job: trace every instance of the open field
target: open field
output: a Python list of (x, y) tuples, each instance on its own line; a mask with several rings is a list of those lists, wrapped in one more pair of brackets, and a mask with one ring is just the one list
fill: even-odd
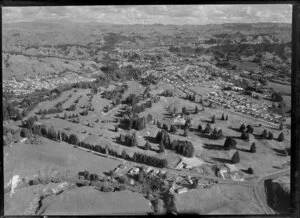
[(233, 187), (228, 185), (223, 184), (221, 185), (217, 185), (210, 189), (195, 190), (190, 192), (181, 194), (176, 196), (176, 206), (179, 213), (188, 213), (192, 211), (197, 214), (207, 214), (211, 215), (230, 214), (262, 214), (263, 212), (260, 207), (254, 196), (254, 194), (251, 189), (241, 186), (237, 185)]
[(268, 82), (268, 86), (272, 88), (273, 88), (274, 91), (278, 92), (282, 92), (286, 93), (291, 94), (291, 85), (285, 85), (277, 83), (272, 82)]

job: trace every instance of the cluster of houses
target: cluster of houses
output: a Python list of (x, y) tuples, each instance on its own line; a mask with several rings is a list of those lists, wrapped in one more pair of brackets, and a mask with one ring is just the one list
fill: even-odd
[(206, 94), (207, 99), (212, 102), (226, 109), (230, 109), (236, 112), (238, 112), (257, 118), (263, 119), (269, 122), (278, 123), (280, 123), (281, 116), (273, 113), (271, 113), (268, 111), (271, 106), (272, 108), (272, 105), (265, 102), (262, 104), (255, 103), (251, 101), (251, 100), (244, 97), (240, 97), (235, 95), (233, 92), (227, 91), (218, 91), (216, 92), (211, 92)]
[(37, 90), (48, 89), (53, 89), (61, 85), (68, 84), (76, 83), (84, 81), (86, 82), (93, 81), (96, 79), (94, 78), (89, 78), (83, 77), (75, 73), (70, 73), (61, 77), (56, 74), (57, 75), (48, 75), (38, 76), (31, 78), (26, 78), (22, 80), (16, 80), (14, 76), (11, 80), (4, 80), (3, 83), (3, 88), (4, 92), (8, 92), (13, 91), (14, 94), (17, 95), (29, 94)]
[(227, 163), (223, 165), (223, 166), (219, 168), (217, 172), (217, 176), (222, 178), (225, 179), (237, 181), (244, 181), (244, 178), (242, 173), (238, 170), (234, 164), (227, 164)]

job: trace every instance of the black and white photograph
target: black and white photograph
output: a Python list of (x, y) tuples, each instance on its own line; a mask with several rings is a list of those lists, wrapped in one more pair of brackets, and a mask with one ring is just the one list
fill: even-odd
[(284, 215), (291, 211), (291, 164), (292, 24), (292, 4), (227, 4), (203, 5), (104, 5), (74, 6), (2, 6), (2, 91), (4, 216), (53, 215), (164, 215), (168, 214), (227, 215)]

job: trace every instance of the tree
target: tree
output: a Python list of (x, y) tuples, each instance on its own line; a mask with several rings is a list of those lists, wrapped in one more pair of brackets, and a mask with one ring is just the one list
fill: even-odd
[(165, 123), (163, 123), (163, 130), (164, 128), (167, 132), (169, 128), (167, 124)]
[(185, 127), (184, 130), (184, 135), (183, 133), (184, 137), (186, 137), (188, 136), (188, 127)]
[(268, 135), (267, 134), (267, 130), (263, 130), (262, 134), (261, 135), (262, 138), (266, 139)]
[(251, 144), (250, 151), (251, 153), (255, 153), (256, 151), (256, 144), (254, 142)]
[(281, 132), (278, 137), (278, 141), (280, 141), (280, 142), (284, 141), (284, 136), (283, 132)]
[(200, 123), (198, 126), (198, 132), (202, 133), (200, 132), (202, 132), (202, 127)]
[(249, 141), (249, 136), (248, 132), (243, 131), (241, 135), (241, 139), (248, 141)]
[(174, 133), (178, 130), (177, 129), (175, 125), (171, 125), (170, 128), (170, 132)]
[(145, 144), (144, 148), (146, 149), (144, 150), (149, 150), (151, 147), (150, 143), (147, 141)]
[(133, 147), (137, 147), (138, 143), (137, 145), (137, 141), (136, 132), (134, 132), (131, 138), (131, 142), (130, 146)]
[(226, 115), (226, 120), (228, 120), (228, 115)]
[(280, 121), (279, 130), (283, 130), (283, 121), (282, 120)]
[(30, 131), (28, 129), (24, 128), (22, 128), (20, 134), (21, 137), (25, 138), (29, 138), (31, 135)]
[(226, 150), (235, 149), (236, 149), (236, 144), (237, 144), (236, 140), (231, 137), (227, 137), (224, 143), (224, 146)]
[(173, 109), (173, 115), (176, 116), (177, 112), (177, 108), (175, 106)]
[(215, 121), (215, 115), (213, 115), (211, 123), (213, 123), (214, 125)]
[(243, 123), (240, 127), (240, 131), (242, 132), (246, 130), (245, 124)]
[(224, 113), (222, 113), (222, 115), (221, 120), (225, 120)]
[(252, 126), (251, 125), (247, 125), (246, 129), (248, 129), (246, 131), (248, 132), (246, 133), (253, 134), (254, 130)]
[(212, 130), (211, 125), (208, 123), (207, 123), (205, 128), (203, 132), (203, 133), (208, 134), (210, 134)]
[(216, 127), (215, 127), (212, 132), (211, 135), (211, 136), (213, 139), (217, 139), (217, 135), (218, 131), (217, 131)]
[(199, 111), (197, 105), (195, 108), (195, 112), (193, 113), (198, 114)]
[(69, 143), (74, 145), (78, 145), (79, 143), (79, 141), (76, 135), (75, 134), (71, 134), (69, 138)]
[(127, 159), (128, 157), (128, 156), (125, 150), (123, 150), (121, 155), (122, 157), (122, 159)]
[(115, 132), (118, 132), (118, 126), (116, 124), (115, 128)]
[(271, 100), (275, 102), (279, 102), (283, 101), (283, 99), (280, 93), (276, 92), (273, 92), (271, 96)]
[(187, 112), (186, 107), (183, 107), (182, 110), (182, 114), (186, 115)]
[(198, 185), (198, 180), (196, 179), (195, 178), (192, 182), (191, 188), (193, 189), (197, 189)]
[(254, 172), (252, 168), (250, 166), (247, 171), (249, 175), (250, 174), (253, 174)]
[(271, 140), (273, 139), (273, 133), (272, 132), (268, 132), (268, 139)]
[(234, 165), (235, 164), (240, 162), (240, 158), (239, 153), (237, 150), (232, 157), (231, 161)]
[(159, 145), (159, 153), (161, 153), (165, 152), (165, 150), (164, 145), (162, 140)]

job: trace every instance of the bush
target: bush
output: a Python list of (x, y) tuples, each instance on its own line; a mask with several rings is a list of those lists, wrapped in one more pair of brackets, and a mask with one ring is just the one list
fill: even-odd
[(234, 165), (235, 164), (240, 162), (240, 158), (239, 153), (237, 150), (232, 157), (231, 161)]
[(254, 142), (251, 144), (250, 151), (251, 153), (255, 153), (256, 151), (256, 144)]
[(236, 140), (231, 137), (227, 137), (225, 141), (224, 146), (226, 150), (235, 149), (236, 149), (236, 144), (237, 144)]

